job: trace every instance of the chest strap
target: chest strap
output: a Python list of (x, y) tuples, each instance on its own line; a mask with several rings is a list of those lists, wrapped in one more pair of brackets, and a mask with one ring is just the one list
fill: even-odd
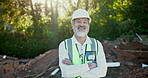
[[(72, 50), (73, 52), (72, 47), (72, 39), (70, 38), (68, 39), (67, 39), (63, 42), (65, 42), (65, 48), (68, 52), (69, 58), (72, 62), (73, 54)], [(92, 51), (96, 51), (96, 53), (97, 55), (98, 49), (99, 48), (95, 48), (98, 47), (98, 44), (96, 39), (92, 38), (90, 38), (91, 42), (92, 42), (91, 49)], [(67, 40), (67, 41), (66, 42), (66, 40)], [(95, 44), (96, 44), (96, 45), (95, 46)], [(87, 47), (86, 46), (86, 48), (87, 48)], [(97, 49), (97, 50), (96, 50), (96, 49)]]

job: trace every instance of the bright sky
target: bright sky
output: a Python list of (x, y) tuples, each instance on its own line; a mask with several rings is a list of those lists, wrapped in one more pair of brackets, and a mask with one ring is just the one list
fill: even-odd
[[(32, 0), (33, 3), (37, 3), (35, 2), (41, 3), (45, 3), (45, 0)], [(64, 0), (57, 0), (61, 2), (62, 1)], [(50, 0), (48, 0), (48, 1), (49, 1)]]
[[(32, 0), (33, 4), (38, 3), (45, 4), (45, 0)], [(68, 8), (67, 2), (66, 4), (66, 0), (58, 0), (60, 2), (64, 4), (62, 5), (66, 5)], [(61, 15), (64, 15), (65, 12), (63, 8), (59, 9)], [(50, 0), (47, 0), (48, 4), (48, 7), (50, 7)], [(77, 1), (79, 0), (72, 0), (72, 4), (73, 3)], [(54, 7), (54, 3), (56, 0), (51, 0), (54, 1), (53, 4)]]
[[(33, 4), (36, 3), (40, 3), (45, 4), (45, 0), (32, 0)], [(57, 1), (65, 3), (65, 0), (59, 0)], [(72, 0), (72, 3), (75, 2), (79, 1), (77, 0)], [(51, 0), (46, 0), (49, 2)], [(52, 0), (55, 1), (57, 0)]]
[[(45, 4), (45, 0), (32, 0), (33, 4), (38, 3)], [(50, 0), (47, 0), (48, 4), (48, 7), (50, 7)], [(62, 0), (57, 0), (60, 1), (64, 1)], [(51, 0), (54, 1), (56, 0)], [(54, 3), (53, 4), (54, 6)]]
[[(61, 17), (65, 16), (66, 11), (61, 7), (60, 6), (58, 10)], [(61, 4), (68, 8), (69, 6), (67, 2), (69, 0), (57, 0), (61, 3), (63, 3)], [(35, 4), (36, 3), (40, 3), (44, 5), (45, 4), (45, 0), (32, 0), (32, 3)], [(70, 0), (72, 1), (72, 5), (73, 4), (79, 0)], [(50, 0), (47, 0), (48, 6), (49, 8), (50, 6)], [(52, 0), (53, 2), (53, 6), (55, 6), (55, 4), (56, 0)], [(44, 13), (43, 14), (44, 16)]]
[(32, 0), (33, 4), (37, 2), (38, 3), (45, 3), (45, 0)]

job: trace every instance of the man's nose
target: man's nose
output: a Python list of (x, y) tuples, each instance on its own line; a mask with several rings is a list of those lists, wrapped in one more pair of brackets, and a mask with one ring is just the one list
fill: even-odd
[(80, 26), (84, 26), (84, 23), (82, 22), (81, 21)]

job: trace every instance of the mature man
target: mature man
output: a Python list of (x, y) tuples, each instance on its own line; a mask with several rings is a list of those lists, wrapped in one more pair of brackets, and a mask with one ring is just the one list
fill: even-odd
[(91, 21), (91, 19), (87, 11), (82, 9), (78, 9), (73, 13), (71, 21), (72, 25), (72, 26), (74, 33), (73, 37), (65, 40), (66, 41), (61, 42), (59, 46), (59, 65), (61, 69), (62, 73), (62, 77), (67, 78), (97, 78), (106, 76), (107, 68), (105, 56), (103, 48), (101, 43), (97, 40), (93, 38), (88, 37), (87, 34), (88, 34)]

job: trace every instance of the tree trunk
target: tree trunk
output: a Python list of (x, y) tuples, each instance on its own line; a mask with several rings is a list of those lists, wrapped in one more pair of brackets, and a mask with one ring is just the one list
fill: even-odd
[(77, 1), (77, 5), (76, 9), (78, 9), (80, 4), (81, 0), (79, 0)]
[(88, 0), (85, 0), (85, 10), (88, 10)]
[(32, 20), (33, 19), (34, 32), (33, 34), (36, 38), (36, 36), (38, 33), (38, 28), (39, 30), (38, 25), (38, 21), (36, 16), (35, 13), (33, 5), (32, 0), (30, 0), (31, 13), (32, 17), (33, 16)]
[(34, 23), (38, 20), (37, 19), (35, 16), (35, 12), (33, 6), (32, 0), (30, 0), (31, 13), (31, 14), (33, 17), (33, 21)]
[(47, 17), (48, 13), (48, 9), (47, 11), (48, 5), (47, 7), (48, 3), (47, 5), (47, 0), (45, 0), (45, 14)]
[(56, 28), (54, 29), (57, 29), (58, 25), (58, 0), (56, 0), (56, 6), (55, 17), (56, 17), (55, 20), (55, 24)]
[(55, 10), (52, 4), (52, 0), (50, 0), (51, 10), (51, 23), (53, 27), (53, 29), (55, 32), (58, 26), (58, 0), (56, 1), (56, 5)]
[(51, 46), (56, 46), (57, 44), (57, 39), (58, 41), (57, 35), (59, 34), (57, 34), (58, 20), (58, 0), (56, 0), (56, 4), (55, 5), (57, 6), (53, 7), (52, 0), (50, 0), (51, 10), (51, 22), (52, 28), (53, 26), (52, 32), (54, 36), (52, 38), (52, 43), (50, 44), (54, 44)]

